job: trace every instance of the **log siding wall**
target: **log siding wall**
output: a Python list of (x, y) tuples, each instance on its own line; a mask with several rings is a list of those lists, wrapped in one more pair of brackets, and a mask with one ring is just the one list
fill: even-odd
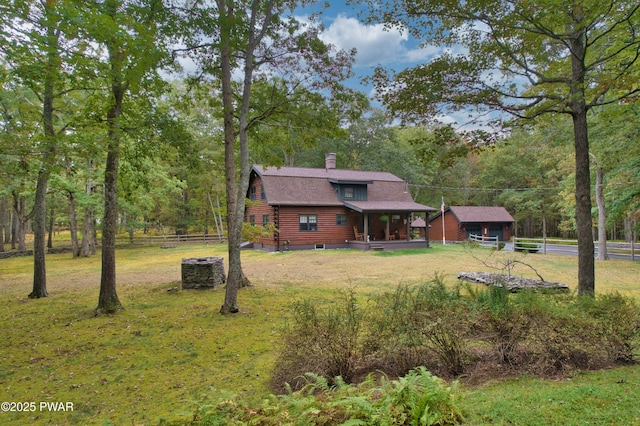
[[(343, 206), (270, 206), (267, 201), (262, 199), (262, 183), (259, 176), (255, 176), (250, 185), (248, 196), (252, 194), (251, 187), (255, 187), (255, 201), (250, 203), (245, 212), (245, 221), (249, 221), (250, 216), (254, 216), (256, 225), (263, 225), (263, 215), (269, 215), (269, 222), (274, 224), (279, 229), (279, 233), (270, 237), (261, 239), (258, 243), (268, 250), (281, 250), (285, 248), (285, 241), (287, 248), (311, 248), (316, 245), (339, 246), (344, 246), (346, 241), (354, 239), (353, 225), (362, 228), (362, 220), (360, 215)], [(317, 231), (299, 231), (299, 218), (301, 214), (317, 215)], [(336, 225), (336, 219), (339, 214), (346, 215), (348, 222), (344, 225)]]

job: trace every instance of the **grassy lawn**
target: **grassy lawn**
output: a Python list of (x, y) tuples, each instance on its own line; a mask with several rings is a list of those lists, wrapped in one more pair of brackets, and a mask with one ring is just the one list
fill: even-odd
[[(249, 251), (243, 253), (244, 270), (255, 286), (239, 293), (240, 313), (226, 317), (218, 314), (224, 295), (223, 289), (194, 291), (166, 291), (180, 285), (180, 264), (183, 257), (226, 256), (226, 245), (182, 246), (170, 250), (153, 247), (118, 249), (118, 294), (126, 310), (115, 316), (93, 317), (93, 311), (97, 304), (100, 276), (100, 256), (72, 260), (68, 254), (47, 255), (49, 297), (41, 300), (27, 300), (32, 278), (32, 258), (0, 259), (0, 401), (36, 402), (34, 412), (0, 412), (0, 423), (12, 425), (35, 424), (157, 424), (162, 419), (173, 420), (192, 417), (195, 403), (227, 389), (256, 400), (268, 392), (267, 385), (279, 331), (288, 319), (290, 303), (304, 299), (331, 299), (340, 288), (354, 288), (363, 298), (393, 289), (399, 284), (408, 284), (432, 278), (436, 273), (444, 274), (448, 283), (454, 284), (459, 271), (488, 271), (459, 245), (435, 245), (432, 249), (392, 253), (378, 253), (341, 250), (295, 252), (272, 254)], [(470, 424), (640, 424), (637, 396), (640, 392), (640, 365), (594, 373), (580, 373), (569, 379), (541, 381), (529, 377), (471, 387), (463, 384), (459, 387), (459, 402)], [(597, 292), (617, 291), (640, 299), (640, 264), (627, 261), (612, 260), (596, 263)], [(553, 255), (503, 253), (488, 258), (488, 264), (503, 256), (512, 256), (532, 264), (545, 279), (577, 287), (577, 258)], [(40, 402), (73, 402), (73, 412), (40, 411)], [(536, 273), (520, 267), (513, 273), (534, 278)]]

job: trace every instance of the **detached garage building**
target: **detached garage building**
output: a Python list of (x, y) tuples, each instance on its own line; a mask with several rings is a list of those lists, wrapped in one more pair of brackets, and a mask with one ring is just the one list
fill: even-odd
[(446, 241), (463, 241), (468, 239), (470, 234), (479, 235), (486, 237), (498, 237), (498, 241), (505, 241), (510, 240), (514, 222), (513, 218), (504, 207), (451, 206), (435, 216), (429, 218), (429, 239), (437, 241), (443, 239), (443, 231), (442, 216), (444, 213), (444, 228)]

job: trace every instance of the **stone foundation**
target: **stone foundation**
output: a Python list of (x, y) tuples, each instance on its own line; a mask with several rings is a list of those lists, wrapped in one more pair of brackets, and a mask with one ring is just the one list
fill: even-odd
[(223, 257), (207, 257), (203, 258), (182, 258), (182, 289), (212, 288), (225, 283), (225, 275)]

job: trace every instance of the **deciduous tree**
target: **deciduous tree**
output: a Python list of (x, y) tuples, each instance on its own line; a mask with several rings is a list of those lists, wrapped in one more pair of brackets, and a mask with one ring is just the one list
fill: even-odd
[(106, 113), (107, 136), (106, 141), (106, 160), (104, 176), (104, 216), (102, 222), (102, 267), (99, 299), (95, 314), (116, 312), (122, 309), (116, 290), (116, 273), (115, 242), (118, 218), (118, 172), (122, 139), (126, 133), (124, 123), (127, 111), (131, 104), (126, 103), (127, 94), (141, 94), (145, 96), (159, 88), (157, 70), (167, 59), (170, 15), (162, 0), (106, 0), (87, 9), (84, 17), (87, 22), (86, 30), (88, 35), (106, 50), (106, 62), (103, 69), (108, 91)]
[[(241, 233), (250, 173), (249, 152), (249, 134), (251, 126), (256, 124), (251, 119), (252, 108), (251, 104), (253, 84), (259, 72), (301, 82), (310, 89), (339, 89), (339, 81), (347, 77), (353, 54), (333, 50), (319, 39), (319, 29), (311, 22), (302, 23), (292, 14), (296, 7), (310, 2), (294, 2), (278, 0), (216, 0), (211, 8), (203, 3), (190, 11), (191, 27), (196, 29), (187, 39), (187, 49), (192, 52), (203, 73), (218, 79), (222, 101), (225, 154), (225, 174), (229, 253), (229, 268), (224, 303), (220, 310), (222, 314), (238, 312), (237, 296), (238, 290), (243, 284), (243, 275), (240, 256)], [(238, 76), (237, 80), (233, 78), (235, 72)]]

